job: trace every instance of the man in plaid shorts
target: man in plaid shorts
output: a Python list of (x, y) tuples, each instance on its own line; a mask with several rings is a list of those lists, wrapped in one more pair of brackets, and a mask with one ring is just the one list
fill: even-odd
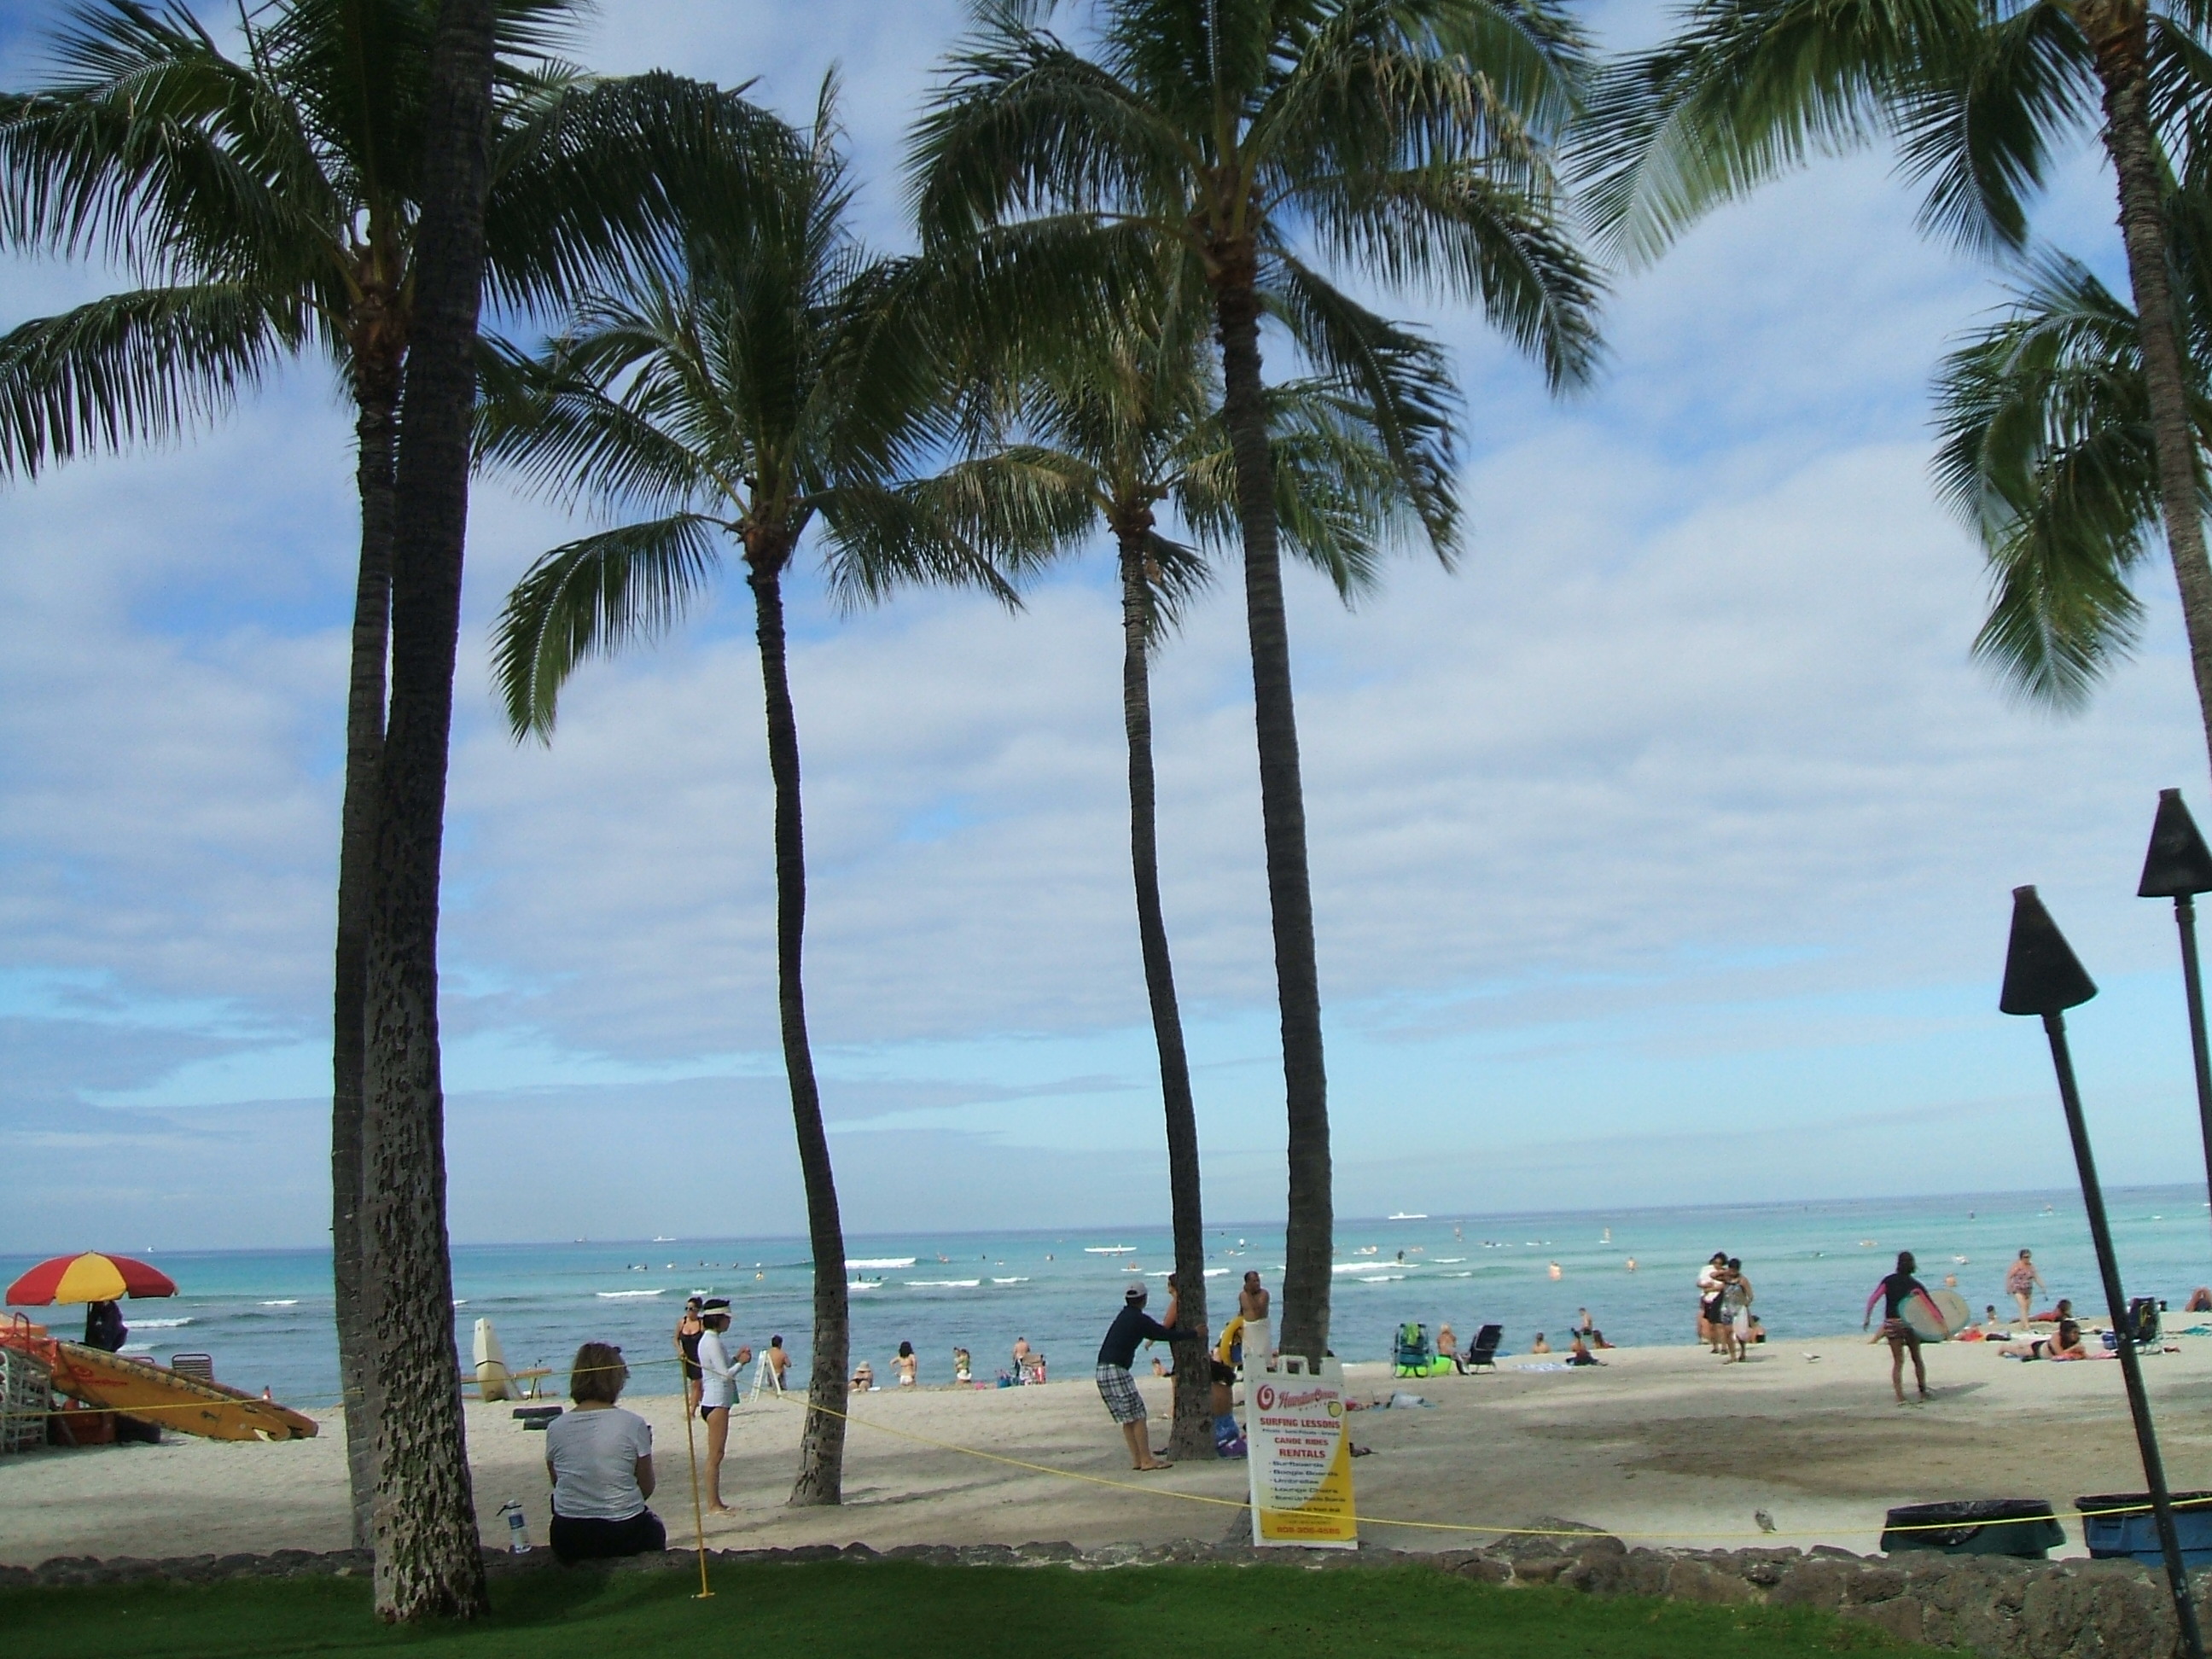
[(1124, 1308), (1113, 1321), (1098, 1354), (1095, 1376), (1102, 1397), (1115, 1421), (1121, 1426), (1135, 1470), (1146, 1471), (1172, 1467), (1155, 1455), (1149, 1444), (1146, 1407), (1131, 1371), (1139, 1344), (1146, 1340), (1203, 1344), (1203, 1331), (1164, 1326), (1145, 1314), (1147, 1293), (1141, 1285), (1133, 1284), (1126, 1291)]

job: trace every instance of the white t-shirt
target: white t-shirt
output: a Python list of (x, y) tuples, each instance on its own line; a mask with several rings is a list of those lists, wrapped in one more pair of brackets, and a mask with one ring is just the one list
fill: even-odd
[(641, 1417), (617, 1407), (584, 1410), (571, 1409), (550, 1423), (545, 1431), (548, 1462), (556, 1474), (552, 1505), (555, 1514), (571, 1519), (625, 1520), (640, 1514), (647, 1506), (637, 1483), (635, 1464), (652, 1455), (651, 1429)]
[(728, 1352), (720, 1333), (709, 1329), (702, 1335), (697, 1352), (702, 1374), (700, 1402), (702, 1407), (730, 1407), (735, 1402), (736, 1383)]

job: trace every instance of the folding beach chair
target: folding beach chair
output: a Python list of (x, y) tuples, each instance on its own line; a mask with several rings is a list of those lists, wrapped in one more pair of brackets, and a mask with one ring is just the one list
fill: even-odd
[(1395, 1376), (1426, 1376), (1435, 1358), (1434, 1350), (1425, 1325), (1409, 1322), (1399, 1326), (1394, 1346), (1393, 1365)]
[(212, 1358), (209, 1354), (178, 1352), (172, 1355), (169, 1361), (169, 1368), (174, 1374), (210, 1382), (215, 1381)]
[(1502, 1324), (1486, 1324), (1480, 1328), (1468, 1352), (1463, 1357), (1455, 1353), (1452, 1357), (1455, 1370), (1462, 1375), (1486, 1370), (1496, 1370), (1495, 1356), (1502, 1340), (1503, 1328)]

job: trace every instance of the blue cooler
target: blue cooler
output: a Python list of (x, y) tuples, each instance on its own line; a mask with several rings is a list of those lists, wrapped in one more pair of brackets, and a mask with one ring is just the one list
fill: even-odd
[[(2075, 1505), (2081, 1516), (2085, 1540), (2092, 1558), (2108, 1559), (2130, 1557), (2151, 1567), (2162, 1567), (2165, 1562), (2148, 1492), (2077, 1497)], [(2175, 1524), (2185, 1565), (2191, 1569), (2212, 1565), (2212, 1492), (2193, 1492), (2172, 1494)]]

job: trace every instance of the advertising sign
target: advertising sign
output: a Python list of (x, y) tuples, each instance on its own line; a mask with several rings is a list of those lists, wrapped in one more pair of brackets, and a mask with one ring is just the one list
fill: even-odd
[(1255, 1545), (1336, 1548), (1357, 1547), (1356, 1519), (1341, 1363), (1325, 1357), (1317, 1371), (1307, 1372), (1301, 1358), (1286, 1355), (1271, 1366), (1246, 1348), (1246, 1420)]

